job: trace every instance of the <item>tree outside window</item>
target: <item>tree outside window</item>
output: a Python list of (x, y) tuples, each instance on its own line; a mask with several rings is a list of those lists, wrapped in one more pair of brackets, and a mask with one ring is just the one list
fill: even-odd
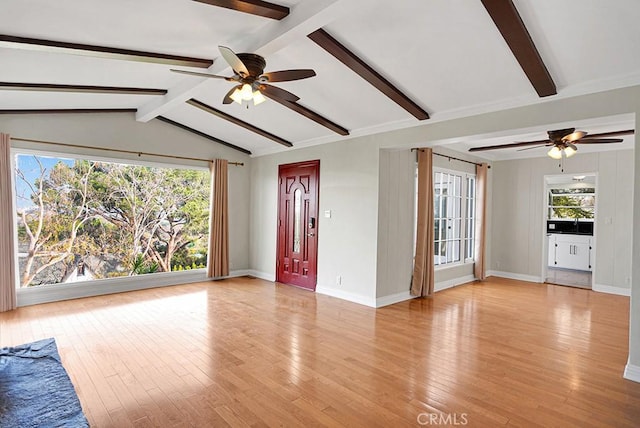
[(21, 287), (183, 270), (205, 268), (207, 253), (209, 204), (209, 172), (202, 170), (143, 166), (78, 159), (69, 159), (17, 154), (15, 171), (18, 242), (18, 254)]

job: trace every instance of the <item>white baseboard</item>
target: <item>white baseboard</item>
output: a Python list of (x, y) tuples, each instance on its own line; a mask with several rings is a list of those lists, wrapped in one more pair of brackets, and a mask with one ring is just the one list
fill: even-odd
[(380, 297), (376, 299), (375, 307), (378, 308), (390, 305), (397, 303), (415, 298), (416, 297), (411, 295), (409, 289), (407, 291), (386, 296)]
[(441, 281), (434, 284), (434, 291), (436, 292), (440, 291), (470, 282), (475, 280), (475, 277), (472, 275), (467, 275), (465, 276), (445, 281)]
[[(375, 307), (378, 308), (390, 305), (415, 298), (417, 296), (411, 296), (409, 289), (407, 291), (390, 295), (377, 298)], [(465, 276), (445, 281), (441, 281), (434, 284), (434, 292), (436, 292), (474, 281), (475, 277), (472, 275), (467, 275)]]
[(251, 271), (247, 269), (241, 269), (243, 270), (238, 270), (230, 271), (229, 275), (226, 277), (224, 278), (231, 278), (242, 277), (251, 275)]
[(315, 292), (317, 293), (326, 295), (349, 301), (355, 303), (375, 308), (376, 306), (376, 299), (345, 291), (327, 287), (317, 285)]
[[(65, 300), (110, 294), (191, 283), (212, 280), (206, 276), (206, 268), (187, 271), (171, 272), (104, 279), (87, 282), (80, 282), (68, 284), (54, 284), (45, 286), (17, 289), (17, 306), (26, 306)], [(228, 278), (248, 275), (248, 270), (231, 271)]]
[(618, 295), (630, 297), (632, 291), (628, 288), (623, 288), (606, 285), (598, 284), (594, 284), (592, 290), (598, 292)]
[(247, 275), (253, 276), (253, 277), (269, 281), (274, 282), (276, 281), (276, 277), (275, 273), (271, 273), (263, 272), (255, 270), (247, 270)]
[(538, 276), (521, 274), (517, 273), (508, 272), (500, 271), (496, 271), (490, 270), (492, 271), (487, 271), (487, 276), (494, 276), (504, 278), (517, 280), (529, 282), (542, 283), (544, 282), (543, 278)]
[(640, 384), (640, 366), (636, 366), (629, 363), (626, 364), (623, 376), (624, 378), (635, 382), (639, 382)]

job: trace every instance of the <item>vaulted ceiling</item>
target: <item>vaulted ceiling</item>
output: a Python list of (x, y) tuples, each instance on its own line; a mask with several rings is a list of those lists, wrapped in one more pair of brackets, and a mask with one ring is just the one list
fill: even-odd
[[(244, 152), (259, 155), (417, 125), (560, 98), (640, 84), (640, 3), (636, 0), (399, 0), (277, 0), (273, 3), (257, 0), (69, 0), (62, 2), (35, 0), (7, 0), (0, 2), (0, 113), (87, 111), (131, 111), (139, 122), (158, 120)], [(237, 53), (256, 53), (266, 58), (266, 70), (315, 69), (316, 77), (272, 84), (300, 96), (298, 102), (270, 99), (259, 105), (221, 103), (234, 82), (171, 72), (175, 69), (229, 76), (234, 73), (217, 48), (225, 45)], [(545, 138), (545, 129), (529, 129), (494, 137), (465, 140), (448, 146), (464, 152), (473, 147)], [(618, 117), (589, 123), (549, 124), (560, 128), (575, 127), (594, 134), (635, 127), (632, 119)], [(545, 155), (545, 150), (476, 152), (489, 159)], [(633, 147), (633, 137), (626, 136), (618, 148)]]

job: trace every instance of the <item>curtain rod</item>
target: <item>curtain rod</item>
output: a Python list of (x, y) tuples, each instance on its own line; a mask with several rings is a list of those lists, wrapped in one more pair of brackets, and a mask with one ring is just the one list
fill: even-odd
[[(447, 158), (450, 160), (455, 160), (471, 164), (478, 166), (480, 166), (483, 164), (466, 160), (451, 156), (438, 153), (434, 152), (431, 154)], [(421, 148), (412, 148), (411, 151), (421, 150)], [(487, 165), (487, 168), (490, 169), (492, 165)]]
[[(14, 137), (10, 137), (11, 140), (44, 144), (86, 149), (99, 150), (110, 152), (114, 152), (132, 154), (140, 156), (144, 155), (149, 156), (168, 158), (185, 160), (189, 160), (209, 162), (211, 161), (211, 159), (207, 159), (174, 155), (155, 154), (147, 152), (135, 151), (120, 149), (105, 148), (63, 143), (29, 139)], [(235, 162), (229, 161), (228, 164), (238, 166), (244, 166), (244, 162)]]

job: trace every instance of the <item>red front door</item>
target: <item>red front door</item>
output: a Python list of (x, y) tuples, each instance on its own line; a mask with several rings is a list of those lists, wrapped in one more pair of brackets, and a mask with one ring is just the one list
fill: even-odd
[(293, 164), (279, 165), (279, 172), (278, 230), (276, 280), (282, 283), (294, 285), (315, 291), (317, 276), (318, 200), (319, 170), (320, 160), (315, 160)]

